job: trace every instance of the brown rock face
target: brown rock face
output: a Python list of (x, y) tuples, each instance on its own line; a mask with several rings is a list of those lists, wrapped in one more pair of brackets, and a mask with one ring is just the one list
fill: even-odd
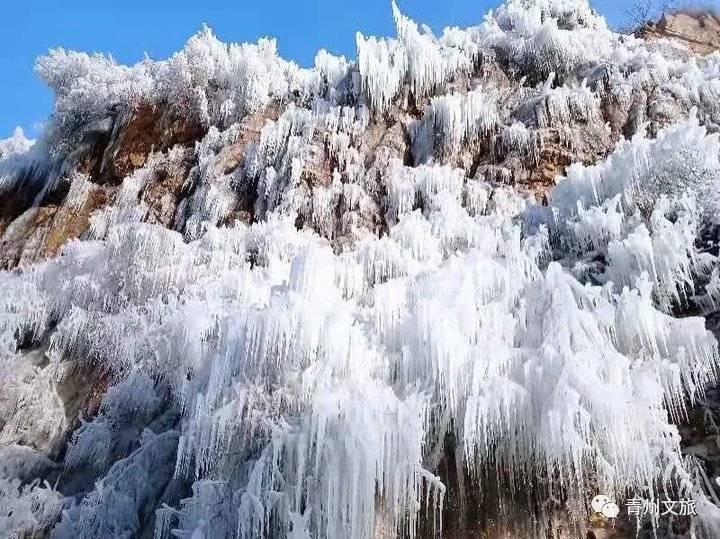
[(179, 159), (168, 159), (162, 160), (155, 167), (154, 176), (141, 193), (140, 198), (149, 207), (150, 219), (167, 227), (172, 227), (176, 209), (179, 202), (183, 195), (187, 177), (195, 163), (194, 152), (191, 148), (184, 148)]
[[(106, 205), (124, 178), (146, 164), (153, 153), (162, 153), (177, 145), (186, 146), (181, 159), (161, 159), (156, 169), (154, 180), (142, 191), (141, 198), (149, 208), (149, 219), (167, 226), (172, 226), (174, 213), (190, 170), (194, 164), (194, 149), (189, 146), (203, 137), (206, 129), (196, 121), (170, 114), (167, 110), (143, 104), (132, 109), (87, 126), (79, 149), (66, 157), (58, 174), (60, 179), (56, 187), (36, 201), (37, 190), (20, 188), (0, 193), (0, 268), (7, 269), (55, 255), (69, 239), (78, 238), (88, 229), (91, 214)], [(68, 195), (69, 178), (79, 173), (87, 179), (86, 188), (79, 202)]]
[(109, 191), (101, 188), (96, 188), (87, 194), (83, 203), (76, 208), (61, 206), (55, 214), (52, 225), (46, 240), (42, 255), (49, 257), (54, 256), (65, 243), (70, 239), (78, 238), (87, 229), (91, 214), (97, 209), (107, 204), (110, 195)]
[(201, 139), (206, 130), (201, 124), (190, 118), (177, 117), (160, 108), (146, 104), (142, 104), (131, 110), (120, 113), (115, 119), (109, 135), (103, 136), (97, 140), (88, 154), (82, 158), (78, 166), (79, 171), (89, 174), (98, 183), (118, 184), (131, 172), (145, 165), (150, 154), (154, 151), (162, 152), (177, 144), (186, 145)]
[(88, 228), (90, 217), (95, 210), (106, 205), (113, 190), (99, 186), (93, 186), (78, 203), (64, 204), (51, 204), (29, 208), (9, 225), (4, 234), (0, 239), (0, 269), (7, 269), (23, 264), (31, 263), (57, 254), (60, 249), (68, 240), (80, 237)]
[(636, 36), (647, 39), (670, 38), (682, 44), (696, 54), (705, 55), (720, 49), (720, 16), (709, 12), (695, 11), (679, 11), (677, 12), (664, 14), (658, 23), (649, 22), (634, 32)]
[(24, 209), (28, 207), (32, 202), (31, 197), (17, 189), (9, 192), (0, 193), (0, 238), (4, 234), (9, 225), (23, 213)]
[(302, 178), (311, 188), (320, 186), (327, 187), (332, 182), (333, 168), (331, 161), (327, 156), (324, 145), (319, 133), (317, 131), (312, 143), (309, 148), (308, 155), (302, 174)]
[[(238, 140), (222, 149), (219, 153), (215, 165), (215, 174), (219, 176), (240, 172), (240, 168), (244, 165), (248, 150), (251, 146), (259, 141), (262, 130), (267, 122), (276, 121), (284, 110), (277, 102), (273, 102), (266, 108), (250, 115), (241, 122), (241, 133)], [(254, 220), (254, 206), (256, 194), (252, 186), (236, 175), (237, 183), (236, 188), (238, 192), (236, 205), (222, 222), (227, 225), (235, 221), (239, 221), (248, 225)]]

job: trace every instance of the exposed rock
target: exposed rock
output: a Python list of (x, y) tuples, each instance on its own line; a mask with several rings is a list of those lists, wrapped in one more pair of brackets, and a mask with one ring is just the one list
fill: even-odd
[(683, 45), (696, 54), (706, 55), (720, 49), (720, 17), (711, 12), (705, 11), (679, 10), (675, 12), (665, 13), (657, 23), (649, 22), (634, 32), (636, 36), (648, 39), (669, 38)]
[[(214, 170), (216, 175), (222, 176), (237, 172), (244, 165), (250, 148), (259, 141), (262, 130), (266, 124), (277, 120), (284, 109), (276, 102), (274, 102), (262, 110), (248, 116), (240, 124), (240, 134), (237, 140), (221, 149), (215, 161)], [(254, 204), (257, 195), (253, 186), (248, 183), (241, 175), (236, 186), (237, 192), (236, 203), (221, 223), (230, 224), (236, 221), (249, 225), (254, 219)]]
[[(262, 507), (258, 518), (275, 536), (291, 528), (280, 511), (298, 480), (309, 515), (319, 536), (326, 517), (312, 490), (326, 488), (325, 459), (338, 453), (336, 478), (346, 464), (388, 467), (361, 490), (348, 491), (343, 476), (322, 497), (342, 491), (342, 514), (361, 495), (367, 515), (376, 504), (375, 536), (435, 537), (438, 483), (445, 497), (443, 534), (447, 538), (552, 536), (559, 539), (635, 537), (633, 523), (587, 514), (584, 502), (602, 470), (580, 460), (607, 452), (612, 462), (632, 461), (631, 445), (644, 436), (666, 449), (663, 390), (648, 373), (658, 415), (631, 436), (598, 441), (616, 423), (596, 387), (609, 387), (599, 369), (587, 383), (566, 385), (588, 355), (617, 359), (619, 380), (646, 361), (643, 338), (629, 352), (615, 343), (627, 311), (620, 311), (610, 282), (601, 290), (577, 267), (606, 255), (604, 244), (580, 258), (557, 240), (581, 243), (554, 221), (557, 214), (581, 231), (589, 224), (563, 216), (551, 196), (522, 214), (528, 192), (540, 201), (571, 164), (594, 164), (607, 156), (619, 140), (642, 132), (650, 138), (671, 123), (685, 120), (695, 101), (680, 102), (653, 80), (657, 73), (630, 65), (575, 65), (577, 81), (566, 71), (559, 82), (536, 60), (521, 61), (539, 48), (523, 24), (517, 34), (473, 54), (479, 30), (459, 35), (451, 48), (420, 32), (399, 48), (425, 44), (383, 108), (375, 111), (363, 93), (346, 88), (362, 74), (352, 64), (327, 93), (299, 92), (255, 103), (238, 121), (206, 126), (173, 113), (174, 107), (143, 102), (83, 125), (42, 191), (0, 193), (0, 268), (21, 267), (2, 276), (20, 292), (37, 289), (39, 307), (11, 314), (10, 355), (22, 365), (27, 402), (0, 391), (3, 442), (26, 445), (63, 464), (45, 464), (35, 475), (56, 480), (59, 490), (79, 503), (94, 503), (88, 492), (111, 468), (160, 473), (150, 488), (137, 490), (139, 505), (125, 533), (149, 538), (154, 526), (193, 531), (188, 515), (215, 497), (197, 494), (206, 486), (218, 487), (218, 507), (237, 518), (237, 501), (251, 493)], [(101, 429), (115, 390), (121, 395), (117, 439), (106, 435), (107, 447), (74, 463), (64, 455), (84, 419)], [(354, 453), (370, 438), (377, 449), (396, 433), (374, 429), (416, 406), (408, 397), (420, 390), (431, 393), (411, 436), (385, 453)], [(560, 28), (586, 30), (583, 11), (571, 11), (538, 34), (550, 55), (547, 64), (561, 70), (574, 65)], [(685, 452), (720, 468), (718, 439), (693, 417), (681, 426)], [(504, 397), (484, 391), (499, 382), (526, 396), (478, 420), (478, 433), (459, 441), (471, 425), (466, 407)], [(339, 399), (312, 400), (319, 417), (305, 415), (307, 399), (319, 397), (308, 384), (296, 398), (295, 374), (302, 373), (301, 384), (317, 373), (344, 384)], [(276, 452), (271, 473), (259, 471), (257, 493), (243, 474), (265, 462), (266, 424), (280, 449), (286, 425), (299, 442)], [(359, 395), (358, 416), (364, 416), (363, 431), (343, 422), (354, 417), (343, 395), (356, 387), (369, 392), (379, 387), (390, 403), (375, 410), (373, 396)], [(358, 371), (345, 381), (347, 343), (367, 346), (367, 373)], [(585, 218), (630, 220), (606, 199), (603, 207), (587, 204)], [(588, 388), (588, 404), (567, 422), (556, 422), (574, 395)], [(327, 439), (313, 442), (297, 419), (325, 422)], [(62, 257), (26, 270), (27, 265), (56, 255), (73, 238), (99, 240), (67, 248)], [(646, 43), (634, 39), (616, 54), (644, 58)], [(463, 68), (436, 81), (437, 63), (456, 61)], [(576, 434), (572, 455), (563, 448), (559, 424)], [(240, 101), (236, 94), (213, 105), (213, 119)], [(410, 80), (419, 73), (433, 82), (418, 96)], [(664, 44), (681, 67), (688, 68), (686, 50)], [(513, 363), (484, 358), (486, 341)], [(69, 511), (57, 529), (71, 537), (76, 531)], [(526, 229), (525, 217), (548, 228), (548, 236)], [(338, 301), (331, 309), (319, 298), (325, 286)], [(392, 75), (407, 63), (384, 66), (383, 48), (377, 64)], [(275, 484), (297, 457), (300, 471)], [(316, 460), (317, 473), (304, 476), (306, 456)], [(618, 385), (612, 390), (642, 402), (644, 397)], [(60, 352), (51, 361), (39, 352), (52, 344)], [(384, 481), (401, 485), (399, 492), (378, 489)], [(617, 245), (629, 237), (624, 229), (612, 232)], [(636, 170), (630, 166), (614, 173), (622, 181)], [(572, 492), (572, 473), (588, 477)], [(537, 417), (547, 430), (530, 437)], [(586, 416), (588, 424), (578, 436), (574, 425)], [(555, 356), (575, 346), (571, 360)], [(341, 524), (355, 536), (371, 533)], [(338, 431), (351, 442), (334, 445)], [(122, 497), (130, 484), (112, 485)], [(547, 403), (545, 387), (559, 400)], [(45, 406), (48, 423), (36, 421)], [(555, 471), (569, 474), (556, 485)], [(303, 452), (317, 442), (317, 455)], [(656, 314), (650, 300), (640, 306)], [(474, 449), (476, 463), (462, 451)], [(677, 389), (667, 399), (686, 396)], [(427, 114), (439, 102), (437, 117)]]
[(68, 240), (81, 237), (88, 227), (91, 214), (97, 209), (103, 207), (109, 200), (114, 189), (87, 183), (88, 189), (79, 200), (71, 200), (66, 203), (31, 207), (9, 225), (0, 239), (0, 268), (9, 268), (34, 262), (44, 258), (54, 256)]
[(206, 130), (202, 125), (189, 118), (182, 118), (169, 113), (167, 109), (160, 108), (141, 103), (137, 108), (122, 112), (114, 118), (113, 125), (108, 138), (102, 137), (95, 143), (90, 153), (79, 163), (78, 170), (87, 173), (99, 183), (109, 183), (116, 184), (133, 171), (143, 166), (153, 151), (162, 152), (177, 144), (189, 144), (201, 139)]
[(312, 143), (307, 147), (302, 175), (302, 179), (311, 189), (314, 187), (326, 187), (332, 182), (333, 168), (333, 164), (326, 150), (323, 134), (319, 130), (315, 132)]
[(142, 191), (140, 199), (149, 207), (151, 220), (169, 228), (173, 225), (176, 208), (183, 195), (183, 191), (190, 171), (195, 164), (194, 151), (190, 148), (180, 149), (180, 155), (173, 159), (162, 159), (153, 167), (153, 176)]

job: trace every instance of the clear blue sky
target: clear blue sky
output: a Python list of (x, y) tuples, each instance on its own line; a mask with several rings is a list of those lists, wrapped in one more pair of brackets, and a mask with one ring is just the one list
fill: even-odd
[[(9, 136), (16, 125), (23, 127), (28, 134), (37, 135), (35, 126), (50, 113), (52, 100), (51, 93), (33, 72), (34, 58), (57, 46), (85, 51), (111, 53), (119, 62), (131, 64), (141, 60), (145, 52), (155, 59), (165, 58), (182, 47), (186, 40), (206, 22), (223, 41), (253, 41), (262, 36), (276, 36), (280, 54), (305, 66), (311, 66), (318, 48), (355, 58), (354, 34), (357, 29), (366, 34), (393, 36), (394, 30), (389, 0), (97, 0), (3, 0), (0, 22), (0, 139)], [(424, 22), (437, 31), (448, 25), (467, 26), (479, 23), (487, 10), (497, 5), (501, 0), (398, 0), (401, 10), (419, 22)], [(590, 0), (612, 25), (619, 21), (626, 2), (622, 0)]]

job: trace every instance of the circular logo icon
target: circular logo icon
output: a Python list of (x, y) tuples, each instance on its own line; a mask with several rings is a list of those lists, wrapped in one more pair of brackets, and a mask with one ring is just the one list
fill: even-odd
[(602, 507), (612, 501), (608, 496), (604, 495), (598, 495), (593, 498), (591, 505), (594, 512), (598, 513), (602, 512)]
[(609, 519), (617, 517), (620, 511), (618, 505), (613, 502), (607, 495), (596, 495), (591, 502), (591, 507), (595, 513), (599, 513)]
[(601, 507), (601, 512), (605, 517), (610, 518), (616, 518), (619, 513), (619, 507), (613, 502), (609, 502)]

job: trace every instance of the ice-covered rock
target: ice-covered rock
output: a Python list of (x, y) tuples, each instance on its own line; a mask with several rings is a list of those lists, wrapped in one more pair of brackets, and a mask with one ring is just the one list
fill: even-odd
[(311, 70), (277, 57), (274, 40), (226, 46), (205, 27), (170, 59), (123, 66), (104, 56), (56, 50), (38, 61), (38, 71), (56, 92), (55, 113), (35, 145), (18, 133), (0, 146), (0, 260), (9, 270), (0, 273), (0, 530), (7, 534), (51, 534), (56, 537), (371, 537), (375, 532), (406, 537), (477, 533), (537, 536), (563, 530), (587, 531), (587, 505), (596, 491), (615, 497), (671, 493), (696, 500), (698, 514), (688, 526), (709, 536), (720, 524), (716, 494), (694, 463), (684, 459), (678, 427), (717, 381), (718, 343), (704, 323), (720, 302), (716, 236), (720, 177), (720, 56), (692, 57), (685, 48), (614, 34), (584, 0), (508, 0), (476, 27), (447, 29), (438, 37), (391, 6), (398, 34), (391, 38), (357, 36), (357, 62), (320, 51)]

